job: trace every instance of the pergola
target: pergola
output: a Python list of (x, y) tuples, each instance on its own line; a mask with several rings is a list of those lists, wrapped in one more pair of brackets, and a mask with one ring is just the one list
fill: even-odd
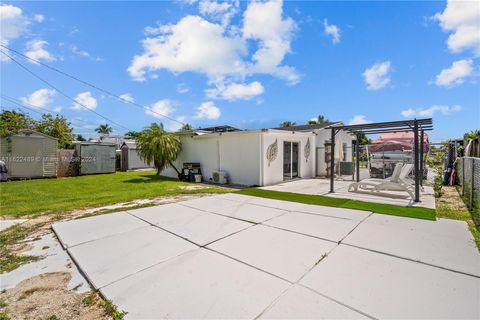
[(431, 118), (427, 118), (425, 119), (419, 119), (396, 121), (360, 124), (354, 125), (335, 125), (331, 126), (331, 147), (332, 157), (330, 157), (330, 193), (334, 193), (334, 172), (335, 160), (333, 156), (335, 151), (335, 135), (341, 130), (347, 131), (357, 137), (356, 154), (356, 180), (359, 181), (359, 145), (358, 143), (360, 135), (403, 132), (414, 132), (414, 148), (413, 152), (414, 158), (415, 185), (414, 202), (420, 202), (420, 187), (422, 183), (421, 174), (423, 175), (423, 163), (424, 137), (424, 132), (433, 130), (433, 122)]

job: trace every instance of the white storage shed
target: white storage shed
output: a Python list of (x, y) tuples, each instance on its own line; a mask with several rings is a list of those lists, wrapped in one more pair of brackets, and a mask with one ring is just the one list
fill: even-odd
[(6, 137), (2, 137), (0, 143), (0, 159), (5, 161), (8, 171), (7, 178), (18, 179), (24, 179), (48, 177), (56, 177), (58, 140), (45, 134), (30, 130), (23, 130), (16, 134)]

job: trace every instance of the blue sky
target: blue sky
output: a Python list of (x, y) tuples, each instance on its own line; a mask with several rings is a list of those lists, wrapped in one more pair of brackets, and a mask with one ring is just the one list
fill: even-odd
[[(168, 130), (176, 130), (178, 123), (159, 117), (159, 113), (190, 124), (194, 127), (227, 124), (246, 129), (273, 127), (286, 120), (302, 123), (322, 113), (329, 119), (352, 123), (386, 121), (433, 116), (435, 129), (430, 136), (435, 141), (462, 136), (466, 132), (480, 127), (480, 92), (478, 83), (480, 47), (480, 2), (463, 3), (443, 2), (319, 2), (281, 1), (223, 2), (210, 0), (168, 2), (2, 2), (2, 44), (117, 94), (128, 94), (135, 102), (154, 110), (149, 112), (111, 97), (14, 55), (23, 64), (87, 107), (132, 130), (139, 130), (152, 122), (163, 122)], [(3, 55), (1, 63), (1, 93), (29, 104), (63, 114), (73, 123), (75, 131), (88, 137), (96, 136), (92, 129), (106, 121), (64, 97), (27, 73)], [(2, 100), (2, 107), (8, 109), (17, 107), (10, 102)], [(127, 130), (111, 124), (117, 134)], [(28, 111), (35, 118), (39, 114)]]

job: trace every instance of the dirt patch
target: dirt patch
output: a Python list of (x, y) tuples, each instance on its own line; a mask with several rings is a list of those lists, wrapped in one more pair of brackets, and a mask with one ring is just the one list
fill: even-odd
[[(100, 300), (96, 293), (84, 293), (80, 294), (67, 289), (67, 284), (69, 283), (71, 275), (65, 272), (59, 273), (46, 273), (26, 280), (18, 284), (15, 288), (9, 289), (0, 294), (1, 303), (0, 306), (0, 311), (6, 314), (12, 319), (46, 319), (55, 315), (58, 319), (109, 319), (102, 308), (98, 304)], [(91, 299), (93, 303), (85, 303), (84, 300), (92, 294), (96, 296)]]

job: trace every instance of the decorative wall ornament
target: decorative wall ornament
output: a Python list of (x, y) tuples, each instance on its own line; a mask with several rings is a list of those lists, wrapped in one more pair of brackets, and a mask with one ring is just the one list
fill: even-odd
[(306, 161), (307, 163), (310, 155), (311, 149), (310, 143), (310, 139), (308, 138), (304, 148), (304, 154)]
[(270, 166), (270, 163), (274, 161), (277, 157), (278, 151), (278, 143), (277, 138), (273, 143), (268, 146), (266, 153), (266, 157), (268, 162), (268, 166)]

